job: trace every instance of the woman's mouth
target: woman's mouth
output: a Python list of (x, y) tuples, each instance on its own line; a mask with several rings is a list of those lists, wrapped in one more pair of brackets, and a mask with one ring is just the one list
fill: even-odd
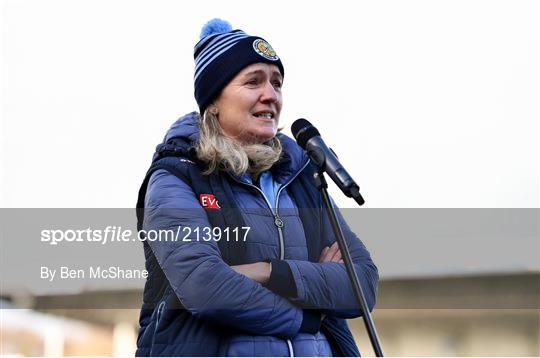
[(274, 114), (271, 112), (259, 112), (254, 114), (255, 117), (265, 119), (272, 119), (274, 118)]

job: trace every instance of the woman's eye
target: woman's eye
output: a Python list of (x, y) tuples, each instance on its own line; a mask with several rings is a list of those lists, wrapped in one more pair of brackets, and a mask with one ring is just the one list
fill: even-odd
[(282, 87), (282, 83), (279, 81), (275, 81), (274, 83), (273, 81), (273, 86), (276, 88), (280, 88)]
[(246, 84), (251, 85), (257, 85), (258, 81), (255, 79), (253, 79), (248, 81), (247, 80)]

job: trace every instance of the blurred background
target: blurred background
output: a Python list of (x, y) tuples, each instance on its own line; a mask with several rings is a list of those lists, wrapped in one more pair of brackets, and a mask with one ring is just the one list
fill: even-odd
[[(540, 356), (540, 244), (538, 219), (539, 189), (538, 62), (540, 5), (537, 0), (403, 1), (276, 1), (260, 4), (248, 1), (199, 1), (195, 2), (124, 0), (1, 0), (0, 222), (2, 237), (0, 284), (0, 354), (7, 356), (133, 355), (143, 281), (107, 286), (33, 287), (15, 274), (31, 264), (26, 256), (8, 252), (13, 239), (31, 247), (33, 237), (6, 235), (13, 213), (26, 208), (131, 208), (154, 149), (174, 120), (196, 108), (193, 93), (193, 49), (203, 24), (217, 16), (250, 33), (267, 38), (285, 65), (284, 106), (281, 118), (285, 134), (294, 120), (303, 116), (314, 123), (360, 185), (367, 207), (358, 210), (332, 186), (333, 197), (373, 256), (382, 276), (374, 318), (387, 356)], [(373, 355), (361, 319), (349, 321), (363, 355)], [(142, 247), (135, 245), (118, 254), (143, 265)], [(40, 212), (33, 213), (18, 224), (31, 225)], [(75, 259), (93, 258), (82, 250), (73, 254)], [(35, 263), (47, 251), (35, 251)]]

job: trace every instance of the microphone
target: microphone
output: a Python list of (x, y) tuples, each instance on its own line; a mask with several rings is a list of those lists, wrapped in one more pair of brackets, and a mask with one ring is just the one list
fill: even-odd
[(364, 205), (364, 200), (359, 191), (359, 187), (341, 164), (336, 155), (324, 142), (319, 132), (310, 122), (302, 118), (297, 120), (292, 124), (291, 131), (299, 146), (306, 150), (311, 159), (316, 163), (320, 170), (325, 171), (332, 179), (347, 197), (351, 197), (360, 205)]

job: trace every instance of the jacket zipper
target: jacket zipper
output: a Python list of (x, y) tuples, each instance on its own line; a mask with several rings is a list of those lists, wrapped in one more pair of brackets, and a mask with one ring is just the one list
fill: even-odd
[(156, 330), (159, 323), (161, 316), (162, 312), (166, 302), (164, 301), (162, 301), (158, 307), (158, 308), (156, 316), (157, 316), (156, 321)]
[[(267, 204), (274, 217), (274, 222), (278, 230), (280, 246), (280, 260), (284, 260), (284, 241), (283, 228), (284, 224), (282, 220), (279, 215), (279, 203), (280, 195), (283, 189), (287, 186), (306, 168), (309, 163), (309, 159), (297, 172), (294, 176), (290, 178), (288, 182), (284, 183), (278, 190), (276, 194), (276, 206), (275, 211), (272, 207), (268, 199), (262, 190), (256, 186), (252, 184), (243, 182), (237, 179), (231, 175), (234, 180), (240, 183), (251, 187), (256, 189), (262, 196)], [(293, 348), (292, 343), (289, 339), (286, 339), (290, 356), (291, 357), (295, 357)]]
[(279, 201), (282, 190), (286, 187), (306, 168), (309, 163), (309, 160), (304, 163), (304, 164), (297, 172), (294, 176), (289, 179), (289, 181), (280, 186), (276, 195), (276, 206), (275, 211), (272, 207), (268, 199), (262, 190), (256, 186), (252, 184), (241, 181), (231, 175), (232, 178), (237, 182), (255, 189), (261, 194), (269, 208), (271, 212), (274, 217), (274, 223), (277, 227), (279, 236), (280, 244), (280, 260), (284, 260), (284, 238), (282, 229), (284, 225), (283, 221), (279, 215)]
[(156, 316), (156, 321), (154, 329), (154, 333), (152, 337), (152, 342), (149, 356), (152, 356), (153, 351), (154, 347), (155, 338), (159, 324), (162, 312), (166, 302), (164, 300), (162, 301), (161, 301), (157, 309)]
[(287, 186), (306, 168), (309, 163), (309, 160), (305, 162), (305, 163), (297, 173), (279, 188), (276, 197), (276, 206), (275, 211), (276, 209), (275, 217), (277, 222), (275, 222), (280, 236), (280, 259), (283, 260), (284, 258), (284, 239), (282, 229), (283, 225), (283, 221), (279, 216), (279, 203), (280, 195), (283, 189)]

